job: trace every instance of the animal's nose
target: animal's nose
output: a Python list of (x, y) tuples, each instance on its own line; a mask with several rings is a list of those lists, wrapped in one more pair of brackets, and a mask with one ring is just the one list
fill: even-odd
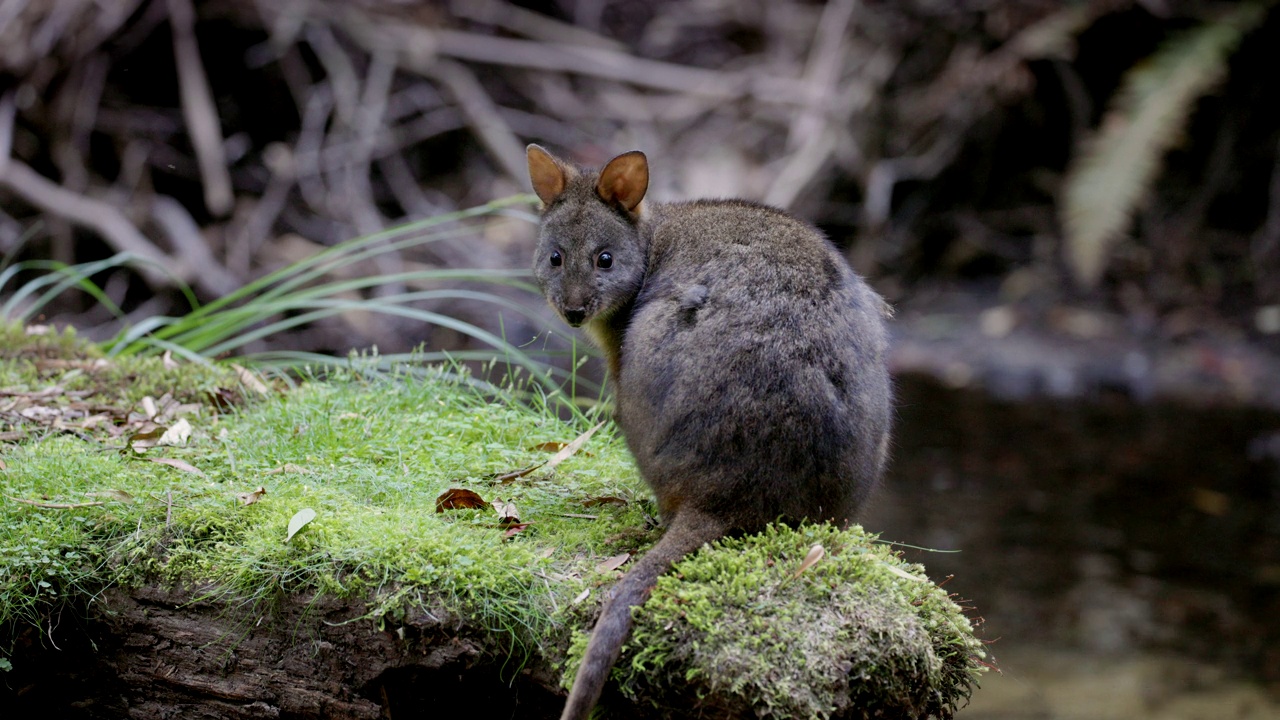
[(567, 323), (574, 327), (580, 326), (583, 322), (585, 318), (585, 308), (580, 308), (576, 309), (564, 309), (564, 316)]

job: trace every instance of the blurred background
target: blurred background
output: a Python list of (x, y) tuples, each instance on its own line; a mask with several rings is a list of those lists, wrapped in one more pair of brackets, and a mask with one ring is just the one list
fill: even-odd
[[(334, 290), (342, 301), (385, 301), (461, 321), (453, 324), (351, 307), (307, 318), (295, 307), (256, 320), (266, 331), (225, 347), (259, 362), (377, 346), (380, 352), (478, 352), (495, 336), (567, 370), (581, 350), (527, 287), (503, 281), (528, 265), (536, 219), (527, 200), (488, 209), (414, 244), (424, 221), (527, 191), (523, 145), (532, 141), (588, 165), (636, 148), (650, 156), (653, 199), (742, 196), (784, 207), (818, 225), (897, 310), (893, 363), (900, 393), (894, 469), (864, 523), (922, 562), (982, 619), (995, 666), (962, 718), (1280, 718), (1280, 102), (1280, 12), (1273, 1), (785, 0), (469, 0), (422, 2), (395, 0), (0, 0), (0, 299), (7, 320), (70, 325), (104, 343), (236, 292), (352, 238), (409, 240), (323, 268), (312, 283), (358, 280)], [(37, 293), (29, 288), (53, 267), (69, 267), (91, 292)], [(585, 389), (602, 371), (593, 360), (577, 369)]]

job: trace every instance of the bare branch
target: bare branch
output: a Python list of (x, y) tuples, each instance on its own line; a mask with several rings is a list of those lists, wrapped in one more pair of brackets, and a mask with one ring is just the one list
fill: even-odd
[(481, 142), (508, 176), (518, 183), (523, 183), (527, 171), (523, 162), (524, 148), (500, 114), (497, 107), (471, 71), (461, 64), (441, 59), (426, 70), (427, 74), (439, 80), (455, 98)]
[(179, 77), (182, 107), (203, 181), (206, 208), (214, 215), (221, 216), (230, 211), (233, 201), (231, 180), (224, 161), (223, 140), (218, 115), (201, 61), (195, 34), (195, 13), (190, 0), (166, 0), (172, 29), (175, 60)]
[(170, 279), (159, 267), (173, 269), (173, 260), (163, 253), (132, 224), (115, 205), (71, 192), (45, 178), (17, 159), (10, 157), (0, 174), (0, 185), (42, 211), (94, 230), (117, 251), (131, 253), (150, 264), (142, 264), (137, 270), (154, 286), (170, 285)]
[(166, 195), (158, 195), (153, 198), (151, 206), (151, 217), (166, 235), (181, 261), (183, 268), (179, 274), (189, 277), (195, 286), (215, 296), (228, 294), (240, 286), (241, 282), (217, 261), (210, 250), (195, 221), (181, 203)]

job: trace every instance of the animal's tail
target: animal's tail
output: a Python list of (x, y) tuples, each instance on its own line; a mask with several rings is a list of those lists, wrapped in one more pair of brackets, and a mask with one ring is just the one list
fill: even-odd
[(626, 574), (614, 587), (593, 632), (560, 720), (585, 720), (598, 700), (611, 670), (633, 625), (631, 608), (644, 603), (659, 577), (674, 563), (701, 546), (722, 536), (725, 530), (719, 522), (707, 515), (691, 510), (680, 510), (665, 534)]

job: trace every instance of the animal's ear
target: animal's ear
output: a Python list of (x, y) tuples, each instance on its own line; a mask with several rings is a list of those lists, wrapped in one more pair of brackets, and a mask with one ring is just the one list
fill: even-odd
[(564, 192), (568, 179), (566, 166), (541, 147), (535, 144), (531, 144), (526, 147), (529, 172), (533, 189), (545, 205), (549, 205)]
[(601, 199), (610, 204), (617, 203), (629, 212), (634, 211), (646, 194), (649, 178), (647, 159), (641, 151), (631, 151), (616, 157), (607, 164), (601, 172), (597, 187), (597, 193)]

